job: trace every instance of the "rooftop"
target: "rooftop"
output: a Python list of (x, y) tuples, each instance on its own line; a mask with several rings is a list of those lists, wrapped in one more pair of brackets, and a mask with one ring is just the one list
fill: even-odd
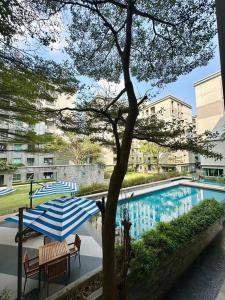
[(167, 100), (172, 100), (178, 102), (183, 105), (191, 109), (192, 109), (192, 106), (188, 104), (184, 101), (172, 95), (168, 95), (164, 97), (153, 102), (147, 103), (145, 103), (145, 106), (149, 106), (150, 107), (162, 102), (166, 101)]
[(221, 76), (221, 72), (219, 71), (215, 73), (203, 78), (204, 79), (199, 80), (194, 83), (194, 87), (195, 87), (210, 80), (215, 78)]

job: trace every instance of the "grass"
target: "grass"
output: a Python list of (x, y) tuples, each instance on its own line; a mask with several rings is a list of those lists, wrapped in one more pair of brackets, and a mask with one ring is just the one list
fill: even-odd
[[(6, 196), (0, 198), (0, 215), (9, 214), (18, 211), (18, 208), (24, 206), (29, 206), (29, 184), (24, 186), (15, 186), (16, 191)], [(138, 173), (131, 172), (126, 175), (123, 183), (123, 187), (127, 187), (141, 184), (145, 183), (152, 182), (177, 176), (180, 174), (174, 173), (152, 174)], [(105, 184), (93, 184), (89, 186), (80, 186), (80, 192), (76, 195), (81, 196), (107, 191), (109, 185)], [(33, 205), (34, 207), (39, 204), (56, 198), (62, 195), (54, 195), (50, 196), (33, 199)], [(33, 191), (41, 186), (33, 184)]]

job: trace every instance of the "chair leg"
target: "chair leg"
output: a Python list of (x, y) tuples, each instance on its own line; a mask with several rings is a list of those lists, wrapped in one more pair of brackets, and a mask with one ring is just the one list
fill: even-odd
[(25, 293), (26, 284), (27, 280), (27, 276), (26, 275), (25, 279), (23, 292), (23, 296)]
[(49, 295), (49, 282), (47, 280), (47, 298)]
[(79, 254), (79, 266), (81, 266), (80, 253)]
[(39, 270), (38, 280), (39, 282), (38, 283), (39, 291), (40, 291), (41, 277), (41, 271)]

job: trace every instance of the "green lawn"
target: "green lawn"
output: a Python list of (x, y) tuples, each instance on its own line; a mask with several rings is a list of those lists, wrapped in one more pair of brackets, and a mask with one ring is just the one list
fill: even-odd
[[(6, 196), (0, 197), (0, 215), (8, 214), (17, 211), (19, 207), (25, 206), (29, 206), (29, 189), (30, 189), (29, 185), (25, 186), (15, 186), (16, 191)], [(57, 195), (52, 195), (52, 196), (37, 198), (38, 199), (33, 199), (33, 206), (35, 206), (45, 201), (53, 199), (57, 197)], [(33, 191), (41, 186), (35, 185), (33, 185)]]
[[(29, 184), (25, 186), (15, 186), (16, 191), (6, 196), (0, 197), (0, 215), (9, 214), (18, 211), (18, 208), (24, 206), (29, 206), (29, 188), (30, 190)], [(168, 173), (157, 174), (151, 173), (153, 174), (139, 173), (131, 172), (126, 175), (123, 183), (123, 187), (127, 187), (141, 184), (145, 183), (158, 181), (172, 177), (178, 176), (180, 174), (172, 172)], [(100, 192), (107, 190), (108, 186), (107, 184), (95, 184), (88, 186), (81, 186), (80, 193), (77, 194), (78, 196), (92, 194)], [(62, 195), (54, 195), (50, 196), (33, 199), (33, 207), (39, 204), (49, 200), (54, 199)], [(33, 191), (41, 186), (33, 184)]]

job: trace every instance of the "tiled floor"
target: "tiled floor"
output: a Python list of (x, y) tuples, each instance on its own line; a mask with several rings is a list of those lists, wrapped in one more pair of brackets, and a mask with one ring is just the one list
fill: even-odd
[[(4, 222), (0, 223), (0, 290), (7, 288), (11, 290), (11, 299), (16, 299), (17, 279), (17, 245), (15, 242), (15, 235), (17, 231), (16, 225)], [(91, 223), (87, 222), (76, 232), (80, 235), (82, 241), (81, 248), (81, 266), (79, 266), (78, 260), (71, 259), (71, 275), (69, 281), (70, 283), (88, 272), (98, 267), (102, 264), (102, 258), (101, 239), (98, 233)], [(25, 296), (24, 299), (31, 299), (33, 300), (46, 298), (47, 294), (46, 289), (46, 284), (42, 283), (40, 293), (38, 289), (38, 280), (34, 280), (28, 279)], [(38, 249), (43, 243), (43, 235), (24, 242), (23, 247), (23, 251), (27, 250), (30, 257), (38, 255)], [(59, 279), (61, 280), (50, 284), (49, 294), (52, 294), (66, 284), (64, 279)], [(68, 242), (74, 241), (74, 234), (68, 237)]]

